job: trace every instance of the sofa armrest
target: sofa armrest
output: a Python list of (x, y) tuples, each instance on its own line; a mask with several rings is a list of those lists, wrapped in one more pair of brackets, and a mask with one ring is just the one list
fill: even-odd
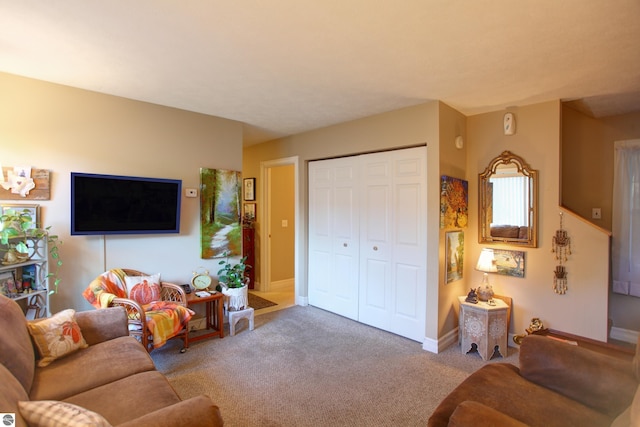
[(210, 397), (204, 395), (200, 395), (152, 412), (140, 417), (119, 425), (119, 427), (180, 427), (184, 426), (195, 427), (223, 427), (223, 421), (218, 406), (214, 404)]
[(493, 427), (497, 426), (506, 427), (527, 427), (527, 425), (495, 409), (475, 401), (464, 401), (458, 405), (450, 417), (448, 427), (466, 427), (470, 426), (479, 427)]
[(83, 336), (88, 344), (92, 345), (112, 339), (129, 335), (126, 311), (121, 307), (109, 308), (87, 311), (76, 312), (75, 316)]
[(523, 339), (520, 349), (519, 363), (521, 375), (528, 380), (546, 388), (551, 389), (613, 418), (625, 410), (631, 403), (638, 385), (634, 375), (631, 362), (558, 341), (543, 336), (529, 335)]

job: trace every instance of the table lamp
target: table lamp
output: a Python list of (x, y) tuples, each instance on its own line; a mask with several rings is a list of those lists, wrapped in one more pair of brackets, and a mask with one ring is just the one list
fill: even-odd
[(488, 273), (491, 272), (497, 272), (497, 269), (493, 250), (485, 247), (481, 252), (476, 266), (476, 270), (484, 272), (483, 275), (483, 279), (481, 284), (477, 290), (477, 294), (480, 301), (488, 301), (492, 299), (494, 294), (493, 290), (489, 282)]

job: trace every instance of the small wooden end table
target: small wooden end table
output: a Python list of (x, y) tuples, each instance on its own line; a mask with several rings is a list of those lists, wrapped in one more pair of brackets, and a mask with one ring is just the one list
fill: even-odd
[(497, 350), (503, 357), (507, 356), (508, 348), (507, 313), (508, 305), (503, 301), (499, 299), (493, 299), (496, 305), (490, 305), (486, 302), (480, 301), (476, 304), (465, 302), (466, 296), (459, 296), (460, 309), (459, 330), (462, 354), (467, 354), (473, 350), (474, 343), (479, 354), (484, 361), (489, 360)]
[(212, 337), (217, 336), (220, 338), (224, 338), (224, 331), (223, 324), (224, 320), (223, 313), (223, 294), (216, 291), (210, 291), (208, 296), (204, 296), (200, 297), (196, 295), (194, 291), (187, 295), (187, 305), (190, 307), (202, 303), (206, 303), (206, 329), (213, 331), (208, 333), (196, 335), (192, 337), (189, 337), (189, 341), (195, 342)]

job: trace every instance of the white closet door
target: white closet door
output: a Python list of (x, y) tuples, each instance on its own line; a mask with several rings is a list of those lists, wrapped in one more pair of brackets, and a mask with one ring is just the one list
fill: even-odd
[(359, 279), (358, 261), (359, 257), (358, 248), (358, 161), (356, 157), (309, 162), (309, 267), (308, 271), (309, 297), (310, 304), (355, 320), (358, 318), (358, 295)]
[(426, 307), (426, 146), (412, 149), (400, 150), (363, 156), (361, 167), (362, 174), (360, 240), (360, 270), (359, 321), (421, 342), (424, 338)]

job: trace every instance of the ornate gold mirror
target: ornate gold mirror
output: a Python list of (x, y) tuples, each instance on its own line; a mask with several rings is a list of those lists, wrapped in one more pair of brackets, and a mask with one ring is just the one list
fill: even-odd
[(484, 172), (479, 175), (479, 243), (500, 243), (528, 247), (537, 247), (537, 217), (538, 195), (537, 171), (532, 169), (522, 158), (508, 151), (504, 151), (501, 155), (493, 159)]

